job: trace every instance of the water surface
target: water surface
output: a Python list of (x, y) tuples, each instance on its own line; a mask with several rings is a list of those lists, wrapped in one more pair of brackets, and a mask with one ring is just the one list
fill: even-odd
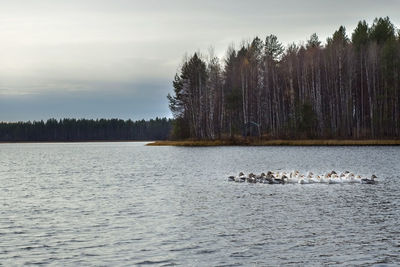
[[(71, 143), (67, 144), (0, 144), (0, 263), (7, 265), (36, 264), (71, 265), (102, 265), (127, 266), (138, 264), (163, 266), (174, 265), (224, 266), (257, 265), (387, 265), (400, 263), (400, 211), (399, 207), (400, 147), (221, 147), (199, 148), (169, 147), (147, 147), (142, 143)], [(227, 182), (227, 177), (240, 171), (261, 173), (270, 170), (296, 170), (318, 173), (333, 170), (347, 170), (366, 175), (376, 174), (381, 182), (376, 185), (350, 184), (328, 185), (324, 184), (292, 185), (242, 184)]]

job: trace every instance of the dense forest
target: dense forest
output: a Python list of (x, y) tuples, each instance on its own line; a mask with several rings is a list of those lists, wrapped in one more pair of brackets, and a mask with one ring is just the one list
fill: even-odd
[(343, 138), (360, 139), (399, 138), (400, 122), (400, 33), (387, 17), (375, 19), (370, 27), (366, 21), (360, 21), (352, 34), (348, 37), (345, 27), (341, 26), (323, 45), (315, 33), (304, 44), (291, 44), (284, 48), (275, 35), (269, 35), (263, 40), (257, 37), (250, 42), (244, 42), (239, 48), (229, 47), (222, 63), (218, 58), (212, 55), (206, 57), (198, 53), (186, 58), (173, 82), (174, 93), (168, 96), (171, 110), (176, 120), (173, 131), (174, 138), (216, 139), (240, 135), (245, 136), (258, 136), (268, 138)]
[(167, 140), (172, 127), (172, 120), (164, 118), (156, 118), (148, 121), (142, 120), (137, 121), (116, 119), (102, 119), (98, 120), (78, 119), (64, 119), (58, 120), (54, 119), (50, 119), (46, 121), (23, 122), (9, 123), (4, 122), (0, 123), (0, 141), (67, 141), (90, 141), (147, 140)]

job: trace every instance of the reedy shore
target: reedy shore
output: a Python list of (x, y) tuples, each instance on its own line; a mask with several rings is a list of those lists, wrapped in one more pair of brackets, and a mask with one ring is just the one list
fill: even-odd
[(400, 145), (400, 140), (377, 140), (373, 139), (363, 140), (356, 140), (348, 139), (344, 140), (340, 139), (315, 139), (293, 140), (276, 140), (254, 139), (246, 139), (232, 139), (210, 140), (199, 140), (157, 141), (147, 144), (149, 146), (182, 146), (195, 147), (218, 146), (396, 146)]

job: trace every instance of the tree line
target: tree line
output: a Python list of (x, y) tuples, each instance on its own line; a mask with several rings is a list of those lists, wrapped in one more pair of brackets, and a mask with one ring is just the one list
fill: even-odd
[(284, 48), (275, 35), (269, 35), (263, 40), (256, 36), (251, 42), (244, 42), (237, 50), (232, 46), (228, 48), (223, 61), (213, 55), (206, 57), (198, 53), (186, 58), (173, 82), (174, 93), (168, 95), (169, 105), (175, 119), (173, 130), (174, 138), (216, 139), (238, 135), (247, 136), (261, 136), (269, 138), (399, 138), (400, 122), (400, 31), (397, 31), (390, 18), (375, 18), (371, 26), (365, 21), (360, 21), (352, 34), (348, 37), (345, 27), (341, 26), (323, 45), (315, 33), (303, 44), (291, 44)]
[(89, 141), (148, 140), (166, 140), (172, 128), (172, 120), (165, 118), (157, 118), (146, 121), (142, 120), (134, 121), (130, 120), (112, 119), (100, 119), (96, 120), (82, 119), (50, 119), (46, 121), (20, 122), (13, 122), (9, 123), (5, 122), (0, 122), (0, 141), (12, 142), (25, 141)]

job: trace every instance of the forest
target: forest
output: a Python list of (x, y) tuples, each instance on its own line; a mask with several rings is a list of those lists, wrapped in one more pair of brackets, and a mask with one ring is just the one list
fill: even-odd
[(256, 36), (252, 41), (242, 42), (238, 50), (233, 46), (228, 47), (223, 61), (212, 54), (205, 56), (198, 52), (185, 59), (173, 81), (174, 93), (168, 95), (169, 105), (175, 119), (172, 134), (173, 139), (218, 139), (239, 136), (252, 136), (270, 139), (399, 139), (400, 121), (400, 32), (387, 17), (375, 19), (370, 26), (366, 21), (360, 21), (352, 33), (348, 36), (345, 27), (341, 26), (323, 44), (314, 32), (305, 43), (298, 44), (292, 43), (285, 48), (275, 35), (268, 35), (264, 40)]
[(50, 119), (46, 121), (22, 122), (14, 122), (10, 123), (4, 122), (0, 122), (0, 141), (5, 142), (36, 141), (47, 141), (51, 142), (56, 141), (114, 141), (167, 140), (172, 127), (172, 120), (165, 118), (157, 118), (146, 121), (142, 120), (134, 121), (130, 120), (112, 119), (101, 119), (97, 120), (79, 119)]

